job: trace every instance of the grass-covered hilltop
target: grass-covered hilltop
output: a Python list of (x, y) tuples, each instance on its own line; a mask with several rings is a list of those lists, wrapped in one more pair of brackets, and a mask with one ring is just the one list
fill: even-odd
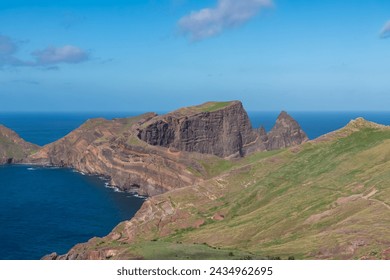
[[(276, 150), (262, 150), (249, 153), (242, 157), (226, 158), (209, 155), (193, 158), (202, 168), (201, 172), (188, 167), (188, 171), (197, 177), (196, 183), (173, 189), (148, 199), (132, 220), (119, 224), (107, 237), (91, 239), (88, 243), (76, 245), (68, 254), (61, 256), (55, 254), (45, 257), (49, 259), (259, 259), (385, 259), (390, 257), (390, 128), (360, 119), (355, 119), (342, 129), (323, 136), (315, 140)], [(224, 109), (225, 105), (206, 105), (210, 111)], [(279, 119), (276, 126), (287, 123)]]

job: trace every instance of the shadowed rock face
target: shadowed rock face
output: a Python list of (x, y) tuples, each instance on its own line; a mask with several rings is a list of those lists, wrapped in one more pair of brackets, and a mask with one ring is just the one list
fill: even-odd
[(221, 109), (209, 111), (207, 107), (212, 108), (214, 103), (208, 103), (192, 108), (192, 110), (181, 110), (153, 119), (145, 124), (145, 128), (141, 129), (138, 136), (140, 139), (151, 145), (177, 149), (181, 151), (194, 152), (205, 154), (212, 154), (221, 157), (231, 157), (244, 156), (245, 152), (245, 146), (255, 141), (257, 137), (256, 133), (252, 129), (248, 116), (240, 102), (237, 101), (229, 103)]
[(29, 143), (23, 140), (18, 134), (11, 130), (1, 125), (0, 126), (0, 164), (5, 164), (18, 163), (22, 162), (24, 158), (25, 158), (33, 152), (39, 149), (39, 146)]
[(305, 132), (301, 128), (299, 124), (290, 116), (285, 112), (283, 111), (278, 117), (275, 125), (271, 131), (267, 134), (266, 144), (267, 150), (275, 150), (292, 146), (298, 145), (309, 140)]

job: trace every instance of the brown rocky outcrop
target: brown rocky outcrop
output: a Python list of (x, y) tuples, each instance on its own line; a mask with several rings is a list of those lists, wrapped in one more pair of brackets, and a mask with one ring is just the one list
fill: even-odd
[(15, 132), (9, 129), (4, 126), (0, 125), (0, 164), (4, 164), (19, 163), (25, 158), (33, 152), (39, 149), (39, 146), (33, 144), (25, 141)]
[(309, 140), (305, 132), (301, 128), (299, 124), (289, 115), (283, 111), (278, 117), (275, 125), (272, 129), (267, 135), (266, 144), (267, 150), (275, 150), (279, 149), (298, 145)]

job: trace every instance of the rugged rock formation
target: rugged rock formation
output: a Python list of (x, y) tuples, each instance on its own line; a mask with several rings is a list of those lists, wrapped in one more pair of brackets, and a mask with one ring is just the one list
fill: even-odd
[[(258, 136), (252, 128), (248, 117), (240, 102), (210, 102), (199, 106), (183, 108), (169, 114), (158, 116), (152, 112), (135, 118), (109, 120), (101, 119), (90, 120), (67, 136), (54, 143), (48, 145), (28, 159), (32, 163), (62, 166), (74, 168), (85, 173), (102, 175), (111, 179), (111, 184), (127, 191), (134, 191), (146, 195), (154, 195), (200, 182), (206, 173), (202, 163), (215, 156), (226, 157), (239, 157), (244, 155), (250, 146), (255, 147)], [(265, 146), (259, 146), (264, 151)]]
[(0, 164), (4, 164), (19, 163), (25, 158), (33, 152), (39, 149), (39, 146), (29, 143), (23, 140), (18, 134), (11, 130), (1, 125), (0, 126)]
[(138, 136), (140, 139), (151, 145), (172, 148), (182, 151), (203, 153), (204, 154), (212, 154), (221, 157), (242, 157), (248, 154), (256, 151), (275, 150), (301, 144), (302, 143), (308, 141), (308, 138), (295, 120), (284, 111), (280, 114), (273, 129), (268, 135), (263, 127), (257, 130), (253, 130), (247, 114), (242, 105), (238, 100), (233, 102), (217, 103), (213, 102), (194, 107), (182, 109), (169, 114), (154, 118), (145, 123), (140, 130)]
[(204, 172), (202, 165), (198, 163), (196, 155), (191, 156), (186, 153), (170, 150), (165, 148), (150, 146), (137, 138), (138, 128), (145, 122), (157, 115), (150, 113), (133, 118), (108, 120), (102, 119), (89, 120), (82, 126), (56, 142), (45, 146), (37, 153), (27, 158), (30, 162), (36, 164), (53, 165), (74, 168), (84, 173), (102, 175), (110, 179), (110, 184), (126, 191), (133, 191), (145, 195), (154, 195), (198, 182), (201, 178), (195, 175)]
[(179, 110), (153, 119), (145, 123), (139, 133), (139, 138), (151, 145), (172, 148), (182, 151), (203, 153), (204, 154), (212, 154), (221, 157), (239, 157), (245, 155), (245, 147), (252, 144), (256, 141), (257, 136), (252, 129), (250, 121), (240, 101), (219, 103), (211, 102), (198, 106)]
[(264, 151), (268, 149), (277, 149), (299, 144), (307, 139), (297, 123), (290, 117), (283, 113), (279, 119), (275, 128), (268, 136), (264, 129), (254, 130), (240, 101), (231, 102), (209, 102), (198, 106), (183, 108), (168, 114), (160, 116), (150, 113), (132, 118), (111, 120), (99, 119), (90, 120), (67, 136), (54, 143), (47, 145), (37, 153), (29, 157), (28, 161), (32, 163), (62, 166), (74, 168), (85, 173), (102, 175), (111, 179), (111, 184), (127, 191), (134, 191), (146, 195), (156, 195), (174, 189), (195, 184), (203, 180), (207, 174), (204, 163), (216, 156), (226, 158), (238, 158), (257, 151)]
[(267, 134), (266, 144), (267, 150), (275, 150), (279, 149), (298, 145), (309, 140), (307, 136), (298, 123), (289, 115), (283, 111), (278, 117), (275, 125), (271, 131)]

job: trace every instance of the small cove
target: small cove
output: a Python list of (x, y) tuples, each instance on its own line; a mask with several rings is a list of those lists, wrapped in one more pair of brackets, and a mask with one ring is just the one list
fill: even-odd
[(120, 222), (132, 218), (142, 205), (144, 200), (131, 194), (118, 192), (105, 186), (105, 182), (96, 176), (85, 176), (70, 169), (17, 165), (7, 165), (0, 167), (0, 221), (0, 259), (15, 260), (30, 260), (39, 259), (45, 255), (54, 251), (61, 254), (65, 253), (77, 243), (84, 242), (95, 236), (101, 237), (106, 235)]

